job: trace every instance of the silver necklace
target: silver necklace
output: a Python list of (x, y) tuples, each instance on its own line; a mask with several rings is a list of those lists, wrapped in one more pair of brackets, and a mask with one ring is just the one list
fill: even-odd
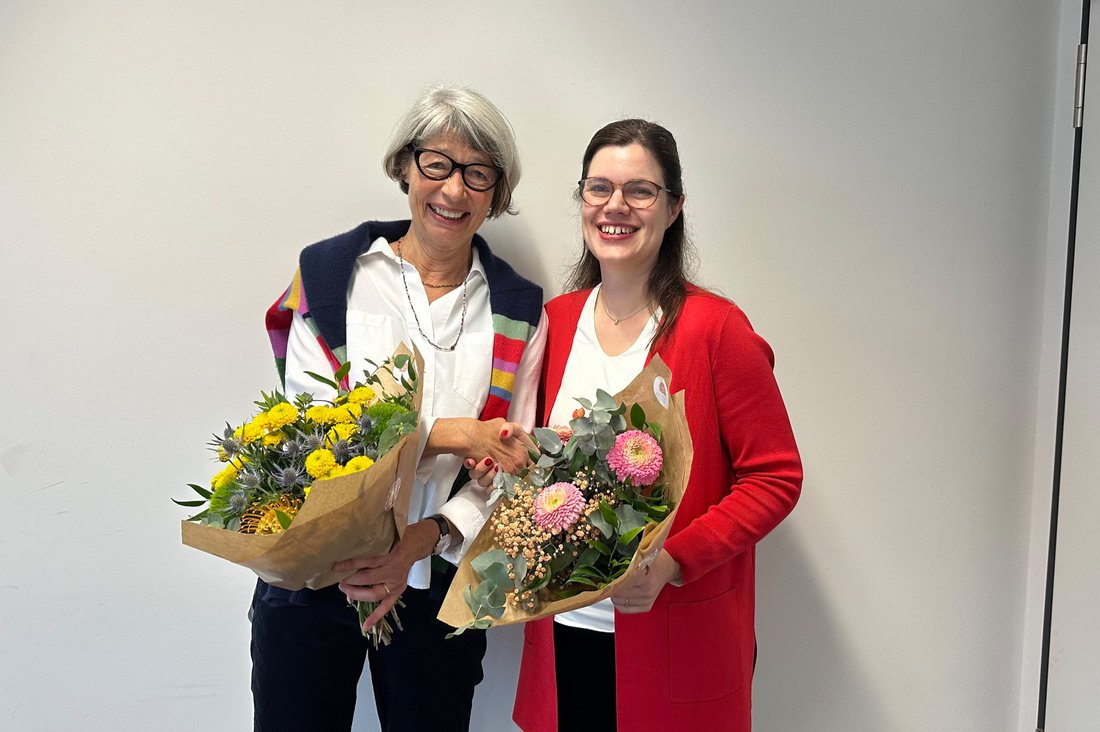
[[(650, 304), (648, 301), (641, 307), (629, 315), (620, 318), (616, 318), (609, 313), (606, 307), (606, 303), (605, 299), (597, 298), (601, 300), (601, 306), (606, 316), (612, 321), (613, 325), (618, 326), (622, 322), (631, 318), (632, 318), (647, 308)], [(602, 291), (601, 289), (600, 295), (602, 295)]]
[(467, 310), (467, 278), (462, 281), (462, 310), (458, 333), (453, 344), (448, 347), (441, 346), (432, 341), (424, 331), (419, 320), (416, 309), (413, 305), (404, 270), (405, 261), (402, 256), (401, 249), (401, 238), (395, 242), (400, 272), (409, 305), (419, 332), (426, 342), (437, 350), (443, 352), (453, 352), (462, 336), (464, 328), (464, 322)]

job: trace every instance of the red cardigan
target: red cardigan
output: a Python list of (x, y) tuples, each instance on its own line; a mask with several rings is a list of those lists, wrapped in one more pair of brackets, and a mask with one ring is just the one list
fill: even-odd
[[(798, 499), (803, 473), (788, 416), (772, 372), (773, 352), (754, 331), (742, 311), (729, 301), (692, 285), (678, 322), (656, 350), (672, 370), (672, 391), (685, 390), (685, 409), (695, 453), (688, 484), (665, 548), (682, 566), (683, 587), (665, 586), (648, 614), (615, 614), (616, 671), (618, 728), (631, 731), (684, 729), (749, 731), (751, 727), (751, 684), (754, 650), (754, 546), (790, 512)], [(527, 624), (514, 716), (515, 723), (528, 732), (555, 732), (557, 724), (552, 618)], [(544, 413), (556, 399), (581, 312), (590, 290), (564, 294), (545, 305), (550, 327), (539, 403)]]

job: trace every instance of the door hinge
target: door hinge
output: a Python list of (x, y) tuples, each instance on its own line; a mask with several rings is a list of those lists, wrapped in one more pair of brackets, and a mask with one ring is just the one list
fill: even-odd
[(1078, 47), (1077, 54), (1076, 75), (1074, 101), (1073, 124), (1074, 129), (1082, 127), (1084, 107), (1085, 81), (1087, 61), (1087, 44), (1081, 43)]

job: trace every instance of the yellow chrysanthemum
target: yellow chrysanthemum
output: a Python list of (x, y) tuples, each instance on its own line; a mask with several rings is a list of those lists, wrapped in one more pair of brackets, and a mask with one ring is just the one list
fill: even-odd
[(370, 457), (364, 456), (358, 456), (348, 461), (344, 468), (344, 475), (364, 470), (370, 467), (374, 462)]
[(327, 476), (337, 464), (335, 457), (332, 452), (326, 449), (319, 449), (314, 451), (306, 458), (305, 465), (307, 472), (316, 479), (320, 479)]
[(342, 424), (348, 424), (354, 422), (361, 413), (362, 409), (359, 405), (353, 404), (345, 404), (331, 409), (332, 414), (331, 423)]
[(285, 434), (280, 431), (265, 434), (262, 439), (262, 444), (267, 447), (277, 446), (282, 443), (285, 438)]
[(301, 500), (284, 495), (275, 501), (263, 505), (257, 504), (248, 509), (242, 516), (240, 522), (240, 532), (254, 534), (276, 534), (284, 530), (276, 512), (280, 512), (292, 519), (296, 516), (302, 504)]
[(319, 424), (332, 424), (338, 421), (335, 408), (325, 405), (316, 405), (306, 409), (306, 419)]
[(298, 411), (293, 405), (286, 402), (281, 402), (263, 414), (265, 418), (267, 429), (273, 431), (294, 423), (298, 417)]
[(252, 421), (234, 430), (234, 436), (241, 441), (242, 444), (247, 445), (262, 437), (266, 429), (264, 424), (264, 420), (261, 419), (262, 415), (258, 415)]
[(374, 401), (376, 397), (375, 391), (367, 386), (359, 386), (350, 392), (347, 397), (348, 402), (352, 404), (364, 405), (368, 405)]
[(340, 423), (333, 426), (328, 432), (326, 437), (328, 446), (339, 440), (345, 440), (359, 431), (357, 425), (353, 423)]
[(235, 479), (236, 479), (239, 473), (239, 466), (235, 463), (231, 462), (211, 479), (211, 486), (216, 490), (223, 487)]

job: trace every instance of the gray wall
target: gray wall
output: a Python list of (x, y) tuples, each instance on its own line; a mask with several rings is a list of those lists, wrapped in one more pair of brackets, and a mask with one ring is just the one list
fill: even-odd
[[(300, 247), (369, 218), (400, 217), (408, 207), (378, 162), (391, 125), (423, 85), (439, 82), (470, 84), (497, 101), (515, 126), (527, 171), (516, 195), (522, 215), (484, 227), (498, 250), (556, 294), (562, 265), (580, 246), (571, 188), (590, 133), (610, 119), (637, 114), (665, 123), (680, 140), (688, 198), (686, 213), (701, 259), (699, 281), (736, 299), (771, 345), (807, 470), (804, 498), (795, 512), (759, 549), (756, 726), (762, 730), (1022, 730), (1033, 717), (1036, 585), (1049, 428), (1052, 267), (1064, 228), (1051, 181), (1064, 170), (1065, 138), (1055, 136), (1059, 3), (964, 1), (858, 3), (480, 3), (461, 8), (440, 3), (25, 2), (0, 4), (0, 292), (5, 352), (0, 365), (7, 414), (0, 424), (0, 554), (0, 726), (9, 729), (147, 729), (245, 729), (250, 719), (247, 607), (251, 573), (179, 545), (177, 498), (212, 471), (203, 443), (224, 419), (242, 419), (257, 390), (275, 385), (261, 314), (289, 280)], [(495, 630), (474, 720), (480, 729), (507, 729), (520, 635)], [(356, 728), (375, 728), (366, 703)]]

